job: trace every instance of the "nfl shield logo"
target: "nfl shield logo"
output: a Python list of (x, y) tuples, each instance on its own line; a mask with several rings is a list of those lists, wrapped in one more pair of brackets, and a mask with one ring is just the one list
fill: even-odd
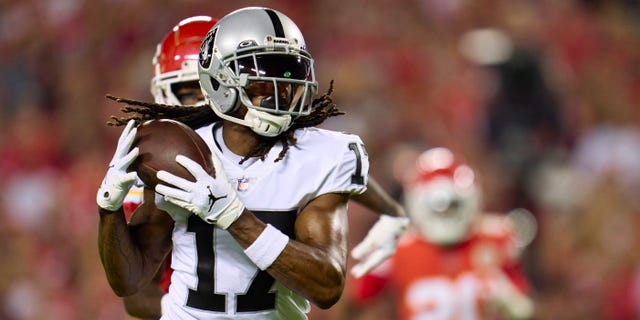
[(244, 191), (248, 190), (249, 186), (249, 179), (245, 178), (239, 178), (237, 182), (237, 190), (240, 191)]

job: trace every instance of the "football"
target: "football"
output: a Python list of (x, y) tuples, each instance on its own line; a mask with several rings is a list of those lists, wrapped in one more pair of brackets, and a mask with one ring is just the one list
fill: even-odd
[(139, 177), (147, 187), (154, 188), (158, 182), (156, 175), (158, 171), (163, 170), (191, 181), (195, 183), (195, 179), (189, 171), (176, 162), (176, 156), (181, 154), (198, 163), (211, 175), (215, 173), (210, 150), (206, 143), (193, 129), (178, 121), (165, 119), (146, 121), (138, 127), (132, 148), (137, 146), (140, 150), (137, 159), (128, 167), (129, 171), (136, 171)]

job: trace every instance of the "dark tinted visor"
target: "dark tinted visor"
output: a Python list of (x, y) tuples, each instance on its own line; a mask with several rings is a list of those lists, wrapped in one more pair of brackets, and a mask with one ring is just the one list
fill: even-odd
[[(312, 80), (310, 60), (299, 56), (270, 54), (269, 55), (256, 55), (257, 67), (254, 64), (254, 56), (250, 56), (238, 59), (237, 62), (238, 67), (237, 74), (245, 73), (254, 76), (279, 78), (301, 80)], [(235, 70), (235, 66), (232, 62), (231, 69)]]

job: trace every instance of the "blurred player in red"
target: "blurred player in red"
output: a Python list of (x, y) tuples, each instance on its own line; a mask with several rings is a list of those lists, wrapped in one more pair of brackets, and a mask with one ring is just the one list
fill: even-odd
[[(169, 105), (196, 106), (206, 104), (198, 79), (198, 57), (202, 40), (217, 20), (207, 16), (194, 16), (181, 21), (169, 32), (158, 46), (153, 60), (154, 76), (151, 82), (151, 92), (156, 103)], [(353, 252), (353, 257), (360, 260), (351, 271), (354, 276), (360, 277), (383, 261), (393, 253), (397, 244), (397, 237), (403, 233), (408, 223), (403, 208), (378, 185), (373, 178), (368, 178), (368, 189), (364, 194), (354, 196), (353, 199), (381, 215), (380, 219), (358, 246), (358, 250)], [(168, 290), (171, 280), (171, 255), (169, 254), (162, 269), (158, 273), (151, 284), (138, 293), (124, 298), (126, 310), (132, 316), (143, 318), (157, 318), (161, 316), (161, 299)], [(132, 214), (143, 201), (143, 184), (139, 179), (128, 193), (123, 204), (124, 211), (131, 224), (145, 223)]]
[[(151, 81), (151, 92), (156, 103), (189, 106), (204, 104), (204, 98), (198, 80), (198, 69), (197, 65), (201, 42), (206, 34), (217, 21), (209, 16), (193, 16), (180, 21), (164, 38), (158, 45), (152, 61), (154, 69), (154, 76)], [(127, 312), (133, 316), (143, 318), (159, 318), (161, 314), (161, 299), (168, 290), (172, 271), (171, 266), (171, 257), (169, 253), (163, 266), (151, 284), (141, 291), (131, 296), (125, 297), (124, 301)], [(133, 213), (136, 208), (142, 203), (143, 195), (143, 184), (139, 179), (128, 193), (122, 206), (129, 221), (134, 224), (141, 223)]]
[(480, 192), (472, 169), (458, 161), (450, 150), (443, 148), (434, 148), (422, 153), (416, 161), (416, 167), (405, 182), (405, 204), (413, 225), (401, 240), (395, 255), (360, 280), (356, 286), (356, 301), (361, 305), (372, 306), (371, 302), (379, 302), (383, 292), (391, 295), (386, 301), (394, 301), (393, 310), (399, 319), (524, 319), (533, 317), (533, 303), (527, 295), (528, 282), (520, 268), (519, 259), (521, 247), (516, 239), (514, 224), (504, 215), (480, 213)]

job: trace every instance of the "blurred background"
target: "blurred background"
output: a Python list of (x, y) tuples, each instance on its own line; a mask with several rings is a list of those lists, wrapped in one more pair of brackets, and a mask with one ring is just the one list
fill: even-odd
[[(486, 210), (504, 213), (517, 208), (527, 209), (538, 219), (538, 233), (523, 257), (536, 305), (536, 319), (640, 319), (640, 121), (640, 3), (635, 0), (403, 0), (172, 1), (144, 0), (0, 0), (0, 240), (0, 319), (128, 319), (121, 302), (109, 288), (97, 254), (97, 212), (94, 197), (121, 130), (106, 126), (109, 115), (119, 115), (119, 105), (104, 98), (105, 94), (150, 101), (149, 82), (152, 75), (151, 61), (156, 45), (170, 28), (185, 17), (200, 14), (221, 17), (232, 10), (249, 5), (269, 6), (290, 16), (301, 28), (314, 59), (321, 92), (328, 89), (329, 80), (335, 80), (334, 100), (347, 115), (329, 120), (323, 127), (357, 133), (365, 141), (371, 162), (371, 174), (399, 200), (402, 194), (397, 179), (411, 155), (430, 147), (444, 146), (464, 155), (481, 176)], [(350, 207), (351, 247), (360, 241), (378, 216), (355, 204)], [(311, 319), (355, 319), (359, 311), (349, 302), (350, 278), (343, 299), (329, 311), (312, 310)]]

